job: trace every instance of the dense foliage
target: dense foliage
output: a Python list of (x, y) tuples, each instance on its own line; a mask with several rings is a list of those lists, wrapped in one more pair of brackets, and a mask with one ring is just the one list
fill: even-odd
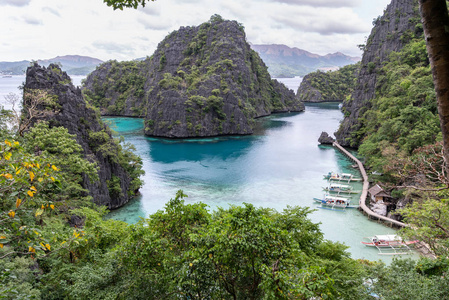
[[(430, 244), (438, 259), (396, 260), (388, 267), (380, 263), (351, 259), (344, 245), (325, 240), (318, 225), (308, 219), (311, 209), (291, 206), (281, 212), (247, 204), (209, 211), (203, 203), (185, 204), (182, 190), (163, 209), (134, 225), (104, 218), (106, 209), (94, 206), (80, 184), (82, 175), (97, 181), (96, 165), (84, 157), (80, 147), (66, 129), (41, 122), (27, 131), (23, 137), (11, 131), (7, 123), (13, 116), (7, 111), (0, 109), (0, 299), (291, 299), (446, 299), (449, 292), (448, 272), (449, 206), (447, 188), (449, 181), (445, 172), (446, 162), (441, 154), (441, 144), (432, 144), (438, 135), (434, 128), (435, 106), (422, 42), (414, 41), (400, 53), (393, 53), (380, 78), (379, 95), (373, 103), (374, 110), (362, 114), (367, 126), (359, 135), (365, 137), (363, 149), (373, 157), (371, 164), (388, 171), (388, 176), (402, 184), (413, 182), (418, 188), (421, 199), (403, 211), (407, 221), (416, 226), (404, 229), (404, 236), (416, 237)], [(103, 131), (89, 133), (89, 139), (96, 149), (109, 156), (108, 145), (119, 145)], [(125, 150), (113, 158), (134, 172), (137, 181), (140, 169), (129, 163), (140, 161), (126, 145)], [(161, 85), (176, 85), (176, 79), (165, 76)], [(220, 109), (216, 98), (210, 98), (210, 109)], [(120, 192), (111, 177), (110, 192)], [(82, 227), (74, 226), (73, 219), (82, 219)], [(203, 102), (204, 98), (192, 97), (190, 101)], [(385, 146), (376, 150), (373, 141)], [(429, 186), (434, 188), (443, 185), (442, 189), (424, 190)]]
[(194, 27), (182, 27), (166, 36), (159, 44), (153, 55), (141, 61), (123, 62), (110, 61), (98, 66), (96, 70), (85, 79), (83, 92), (88, 102), (100, 108), (102, 115), (115, 115), (145, 117), (145, 135), (178, 138), (196, 136), (210, 136), (234, 134), (252, 134), (254, 119), (274, 112), (303, 111), (303, 106), (285, 86), (271, 78), (264, 63), (256, 52), (251, 49), (245, 38), (244, 27), (239, 22), (224, 20), (220, 15), (212, 15), (209, 21)]
[(379, 72), (377, 88), (378, 96), (371, 101), (372, 107), (364, 112), (359, 120), (362, 124), (362, 128), (354, 134), (354, 139), (364, 139), (359, 149), (361, 154), (367, 157), (370, 164), (380, 170), (384, 165), (389, 163), (382, 154), (385, 149), (389, 149), (409, 155), (416, 149), (425, 145), (431, 144), (438, 140), (440, 132), (436, 101), (431, 72), (427, 58), (425, 42), (421, 40), (413, 40), (398, 53), (394, 52), (390, 54), (390, 59)]
[[(102, 1), (108, 5), (108, 6), (112, 6), (114, 10), (118, 9), (123, 10), (123, 8), (132, 8), (136, 9), (140, 6), (145, 7), (146, 3), (151, 1), (149, 0), (104, 0)], [(155, 0), (150, 0), (153, 1)]]
[[(127, 100), (131, 102), (134, 115), (142, 117), (145, 111), (145, 102), (137, 101), (145, 96), (144, 86), (146, 79), (143, 73), (144, 61), (134, 61), (118, 62), (114, 60), (101, 65), (96, 69), (101, 71), (102, 67), (108, 79), (106, 83), (99, 83), (101, 82), (98, 78), (94, 78), (93, 84), (91, 90), (87, 89), (83, 90), (85, 99), (94, 106), (102, 109), (102, 114), (107, 115), (119, 115), (123, 113), (125, 108), (125, 103)], [(111, 99), (118, 94), (117, 99)]]
[(306, 102), (313, 101), (333, 101), (338, 100), (342, 101), (350, 97), (354, 89), (360, 66), (360, 63), (344, 66), (338, 70), (325, 72), (319, 71), (307, 74), (302, 81), (297, 93), (297, 97), (302, 101)]

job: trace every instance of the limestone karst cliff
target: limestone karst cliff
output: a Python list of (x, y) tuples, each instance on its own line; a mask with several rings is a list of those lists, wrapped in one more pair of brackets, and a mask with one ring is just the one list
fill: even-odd
[[(104, 205), (110, 208), (117, 208), (128, 202), (137, 192), (141, 183), (139, 179), (140, 171), (138, 163), (132, 161), (120, 144), (111, 136), (111, 131), (101, 120), (98, 112), (83, 99), (80, 89), (73, 86), (70, 78), (58, 65), (50, 64), (47, 69), (36, 64), (27, 69), (24, 91), (29, 92), (35, 90), (41, 90), (52, 96), (55, 101), (50, 113), (33, 119), (31, 125), (39, 121), (44, 120), (49, 122), (50, 127), (62, 126), (68, 129), (69, 134), (75, 134), (77, 143), (83, 147), (85, 157), (90, 161), (97, 163), (99, 181), (93, 182), (84, 176), (82, 185), (92, 197), (94, 202), (99, 205)], [(36, 108), (42, 110), (49, 109), (47, 105), (40, 105)], [(24, 106), (30, 105), (28, 101), (24, 101)]]
[(344, 66), (338, 70), (325, 72), (319, 71), (307, 74), (303, 79), (297, 91), (297, 97), (300, 101), (307, 102), (343, 101), (349, 96), (351, 95), (354, 90), (357, 76), (360, 68), (360, 63)]
[(418, 7), (418, 0), (392, 0), (385, 10), (383, 15), (372, 22), (374, 26), (367, 40), (362, 58), (360, 71), (352, 97), (343, 103), (343, 110), (346, 116), (337, 132), (335, 134), (340, 145), (356, 147), (360, 144), (362, 136), (355, 137), (353, 133), (362, 127), (362, 123), (359, 119), (362, 113), (371, 107), (370, 101), (376, 96), (376, 89), (381, 88), (378, 84), (378, 71), (386, 60), (392, 51), (399, 51), (416, 35), (422, 32)]
[(183, 27), (171, 33), (160, 43), (152, 57), (140, 62), (108, 62), (102, 65), (87, 78), (83, 91), (88, 101), (99, 107), (103, 114), (145, 117), (145, 135), (175, 138), (246, 134), (252, 134), (254, 118), (268, 115), (275, 112), (302, 111), (304, 107), (294, 94), (282, 84), (270, 78), (267, 68), (256, 52), (252, 50), (246, 40), (243, 26), (235, 21), (225, 21), (219, 16), (215, 15), (207, 22), (195, 27)]

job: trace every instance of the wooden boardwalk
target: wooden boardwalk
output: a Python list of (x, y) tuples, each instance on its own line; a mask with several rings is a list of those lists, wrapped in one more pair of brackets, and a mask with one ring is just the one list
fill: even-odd
[(341, 145), (334, 141), (333, 146), (340, 150), (343, 153), (357, 164), (362, 176), (363, 180), (363, 184), (362, 193), (359, 200), (359, 209), (361, 210), (371, 218), (374, 219), (381, 220), (392, 225), (400, 227), (404, 227), (409, 226), (404, 223), (378, 214), (372, 211), (366, 204), (366, 199), (368, 195), (369, 183), (367, 174), (362, 163), (355, 157), (345, 149)]

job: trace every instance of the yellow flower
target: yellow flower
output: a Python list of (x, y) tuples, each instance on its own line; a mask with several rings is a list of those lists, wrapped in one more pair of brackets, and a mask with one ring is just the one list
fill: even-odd
[(3, 154), (3, 155), (6, 160), (10, 160), (11, 156), (12, 158), (12, 153), (11, 152), (7, 152)]
[(8, 214), (11, 218), (14, 218), (15, 216), (15, 212), (11, 210), (10, 211)]
[(50, 208), (53, 210), (55, 206), (52, 204), (51, 203)]
[(17, 198), (16, 203), (16, 207), (17, 209), (20, 205), (22, 201), (20, 198)]
[(7, 140), (5, 140), (5, 144), (11, 147), (11, 143)]
[(54, 165), (53, 165), (51, 166), (53, 170), (58, 171), (60, 170)]
[(8, 179), (12, 180), (13, 178), (13, 176), (11, 174), (7, 173), (8, 174), (4, 174), (0, 175), (3, 176), (7, 178)]

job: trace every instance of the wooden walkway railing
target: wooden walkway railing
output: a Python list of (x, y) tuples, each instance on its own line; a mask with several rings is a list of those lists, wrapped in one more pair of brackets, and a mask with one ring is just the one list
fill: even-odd
[(404, 227), (409, 226), (404, 223), (378, 214), (372, 211), (366, 204), (366, 199), (368, 195), (369, 184), (368, 177), (363, 165), (359, 160), (340, 145), (336, 142), (334, 142), (333, 145), (357, 164), (362, 176), (363, 180), (363, 184), (362, 193), (360, 197), (359, 204), (359, 209), (361, 210), (371, 218), (384, 221), (391, 224), (391, 225), (395, 225), (399, 227)]

